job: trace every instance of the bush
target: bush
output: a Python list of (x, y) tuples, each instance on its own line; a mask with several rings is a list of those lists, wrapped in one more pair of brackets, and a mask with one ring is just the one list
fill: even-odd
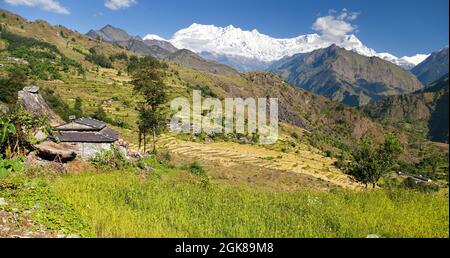
[(105, 54), (99, 53), (98, 54), (94, 48), (91, 48), (90, 50), (90, 54), (86, 55), (85, 59), (90, 62), (94, 64), (98, 65), (104, 68), (112, 68), (113, 66), (110, 58), (108, 58)]
[(422, 192), (428, 193), (435, 192), (439, 191), (439, 186), (435, 184), (431, 183), (423, 182), (410, 177), (407, 177), (403, 182), (402, 186), (407, 189), (411, 189), (416, 190)]
[(69, 116), (74, 114), (75, 113), (73, 109), (66, 103), (62, 100), (62, 99), (53, 89), (47, 88), (43, 88), (40, 92), (43, 97), (49, 105), (52, 110), (57, 114), (64, 120), (67, 121), (69, 120)]
[(207, 187), (209, 184), (209, 178), (206, 173), (206, 172), (202, 166), (196, 161), (192, 162), (189, 167), (189, 172), (201, 178), (201, 186), (203, 187)]
[(15, 104), (17, 101), (17, 93), (24, 87), (25, 83), (26, 76), (23, 70), (18, 67), (15, 67), (11, 69), (7, 78), (0, 78), (0, 101), (10, 104)]
[(99, 169), (105, 170), (112, 169), (118, 169), (116, 170), (127, 168), (131, 166), (131, 164), (126, 158), (122, 152), (115, 146), (114, 146), (110, 149), (112, 150), (107, 150), (103, 149), (93, 157), (90, 160), (91, 163)]

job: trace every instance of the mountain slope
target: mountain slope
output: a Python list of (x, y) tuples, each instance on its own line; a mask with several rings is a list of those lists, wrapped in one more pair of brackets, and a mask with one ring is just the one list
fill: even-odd
[(178, 49), (174, 47), (171, 43), (163, 40), (145, 39), (144, 38), (144, 42), (147, 46), (151, 47), (152, 46), (157, 46), (171, 53), (178, 51)]
[(365, 112), (374, 118), (392, 124), (397, 125), (405, 123), (410, 124), (417, 130), (427, 129), (430, 139), (434, 141), (444, 142), (448, 143), (449, 127), (449, 78), (448, 74), (429, 87), (423, 90), (410, 94), (389, 97), (379, 102), (371, 103), (364, 108)]
[(116, 28), (110, 25), (108, 25), (98, 31), (91, 30), (87, 35), (94, 38), (100, 38), (108, 42), (113, 43), (126, 48), (130, 51), (143, 55), (150, 55), (157, 58), (172, 61), (180, 65), (192, 68), (197, 70), (217, 74), (226, 75), (236, 75), (239, 73), (232, 68), (222, 64), (212, 61), (206, 60), (190, 50), (183, 49), (179, 50), (169, 42), (155, 35), (148, 35), (142, 39), (139, 37), (131, 37), (128, 33), (121, 29)]
[(92, 38), (96, 39), (100, 39), (110, 43), (114, 43), (127, 48), (131, 51), (136, 52), (143, 55), (148, 55), (152, 53), (154, 49), (152, 46), (157, 46), (171, 53), (175, 53), (178, 49), (174, 47), (171, 43), (159, 39), (155, 37), (147, 37), (142, 39), (138, 36), (130, 36), (126, 31), (119, 28), (114, 27), (110, 25), (105, 25), (102, 29), (98, 30), (90, 30), (86, 35)]
[(295, 55), (291, 57), (283, 59), (273, 65), (271, 70), (279, 74), (290, 83), (328, 97), (336, 101), (340, 101), (349, 105), (358, 106), (366, 104), (371, 100), (378, 100), (386, 96), (404, 93), (409, 93), (423, 88), (423, 85), (410, 73), (391, 63), (376, 57), (369, 58), (341, 48), (333, 44), (330, 48), (317, 50), (311, 53)]
[(127, 32), (121, 29), (117, 28), (114, 27), (110, 25), (107, 25), (100, 30), (96, 31), (94, 30), (90, 30), (86, 35), (93, 38), (98, 39), (96, 38), (109, 42), (127, 41), (132, 38)]
[(437, 80), (443, 76), (449, 73), (449, 48), (447, 47), (442, 50), (434, 53), (428, 58), (417, 66), (412, 69), (412, 73), (416, 75), (419, 79), (421, 81), (426, 85), (427, 85)]
[[(99, 53), (109, 56), (125, 53), (131, 55), (132, 53), (118, 46), (115, 46), (106, 42), (96, 40), (60, 25), (53, 26), (42, 20), (37, 20), (33, 22), (27, 20), (17, 15), (5, 10), (0, 9), (2, 16), (0, 16), (0, 23), (5, 30), (13, 34), (49, 43), (53, 45), (64, 55), (69, 58), (79, 62), (88, 68), (95, 66), (95, 65), (85, 58), (90, 49), (94, 49)], [(123, 64), (116, 64), (123, 68)]]
[(374, 50), (366, 46), (354, 35), (350, 35), (337, 39), (332, 40), (324, 36), (316, 34), (309, 34), (287, 39), (278, 39), (262, 34), (256, 30), (246, 31), (231, 25), (224, 28), (211, 25), (203, 25), (194, 23), (188, 28), (182, 29), (175, 33), (170, 41), (173, 45), (180, 49), (189, 49), (207, 58), (224, 63), (242, 71), (259, 70), (265, 69), (269, 67), (271, 63), (280, 59), (300, 53), (308, 53), (318, 49), (326, 48), (333, 44), (368, 57), (377, 56), (387, 60), (403, 67), (409, 69), (421, 62), (428, 56), (424, 55), (418, 55), (414, 57), (405, 57), (399, 58), (387, 53), (378, 53)]
[(166, 59), (174, 62), (182, 66), (188, 67), (197, 70), (210, 73), (223, 75), (228, 76), (238, 76), (239, 72), (230, 67), (213, 61), (209, 61), (204, 59), (193, 52), (185, 49), (169, 54), (170, 55), (165, 55), (163, 59)]

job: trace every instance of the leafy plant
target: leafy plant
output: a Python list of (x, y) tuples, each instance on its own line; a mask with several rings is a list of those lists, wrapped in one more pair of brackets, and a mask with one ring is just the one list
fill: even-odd
[(115, 146), (111, 146), (113, 147), (109, 150), (103, 149), (98, 153), (93, 156), (90, 160), (91, 163), (95, 166), (100, 169), (106, 170), (111, 169), (117, 169), (117, 170), (126, 168), (132, 165), (126, 158), (122, 152)]
[(14, 124), (7, 118), (4, 118), (0, 117), (0, 151), (9, 138), (9, 136), (10, 134), (15, 135), (16, 133), (16, 128)]
[(0, 155), (0, 179), (3, 178), (4, 178), (10, 174), (11, 173), (17, 172), (21, 172), (23, 169), (23, 161), (21, 158), (11, 159), (3, 159)]

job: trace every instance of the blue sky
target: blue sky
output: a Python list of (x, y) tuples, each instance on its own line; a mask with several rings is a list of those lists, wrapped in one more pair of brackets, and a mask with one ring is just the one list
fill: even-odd
[(156, 34), (169, 39), (173, 33), (194, 23), (211, 24), (218, 26), (232, 25), (248, 30), (256, 29), (260, 32), (273, 37), (286, 38), (315, 32), (312, 27), (318, 17), (330, 15), (330, 10), (340, 11), (345, 8), (350, 12), (355, 12), (359, 14), (356, 19), (347, 22), (357, 29), (356, 35), (363, 43), (379, 52), (389, 52), (397, 56), (412, 55), (419, 53), (429, 53), (448, 45), (449, 15), (449, 0), (379, 0), (375, 1), (363, 0), (251, 0), (168, 0), (162, 1), (140, 0), (0, 0), (0, 6), (32, 20), (43, 19), (53, 24), (61, 24), (72, 29), (85, 33), (91, 28), (98, 29), (108, 23), (124, 29), (133, 35)]

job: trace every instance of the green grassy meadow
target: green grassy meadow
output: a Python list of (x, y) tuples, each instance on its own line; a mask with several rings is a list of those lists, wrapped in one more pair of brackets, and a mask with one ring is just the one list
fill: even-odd
[(96, 173), (63, 176), (50, 184), (50, 190), (75, 209), (83, 221), (89, 224), (93, 234), (98, 237), (118, 237), (122, 238), (141, 237), (149, 238), (172, 237), (212, 237), (223, 238), (228, 237), (321, 238), (343, 237), (348, 238), (364, 238), (371, 233), (387, 238), (406, 238), (421, 237), (444, 238), (449, 237), (449, 208), (448, 197), (443, 194), (426, 194), (404, 190), (388, 191), (380, 190), (355, 192), (340, 190), (329, 193), (312, 192), (308, 191), (284, 192), (263, 190), (244, 186), (225, 186), (212, 183), (206, 187), (202, 186), (198, 178), (187, 172), (164, 168), (158, 168), (155, 173), (145, 178), (134, 173), (121, 171), (100, 174)]

